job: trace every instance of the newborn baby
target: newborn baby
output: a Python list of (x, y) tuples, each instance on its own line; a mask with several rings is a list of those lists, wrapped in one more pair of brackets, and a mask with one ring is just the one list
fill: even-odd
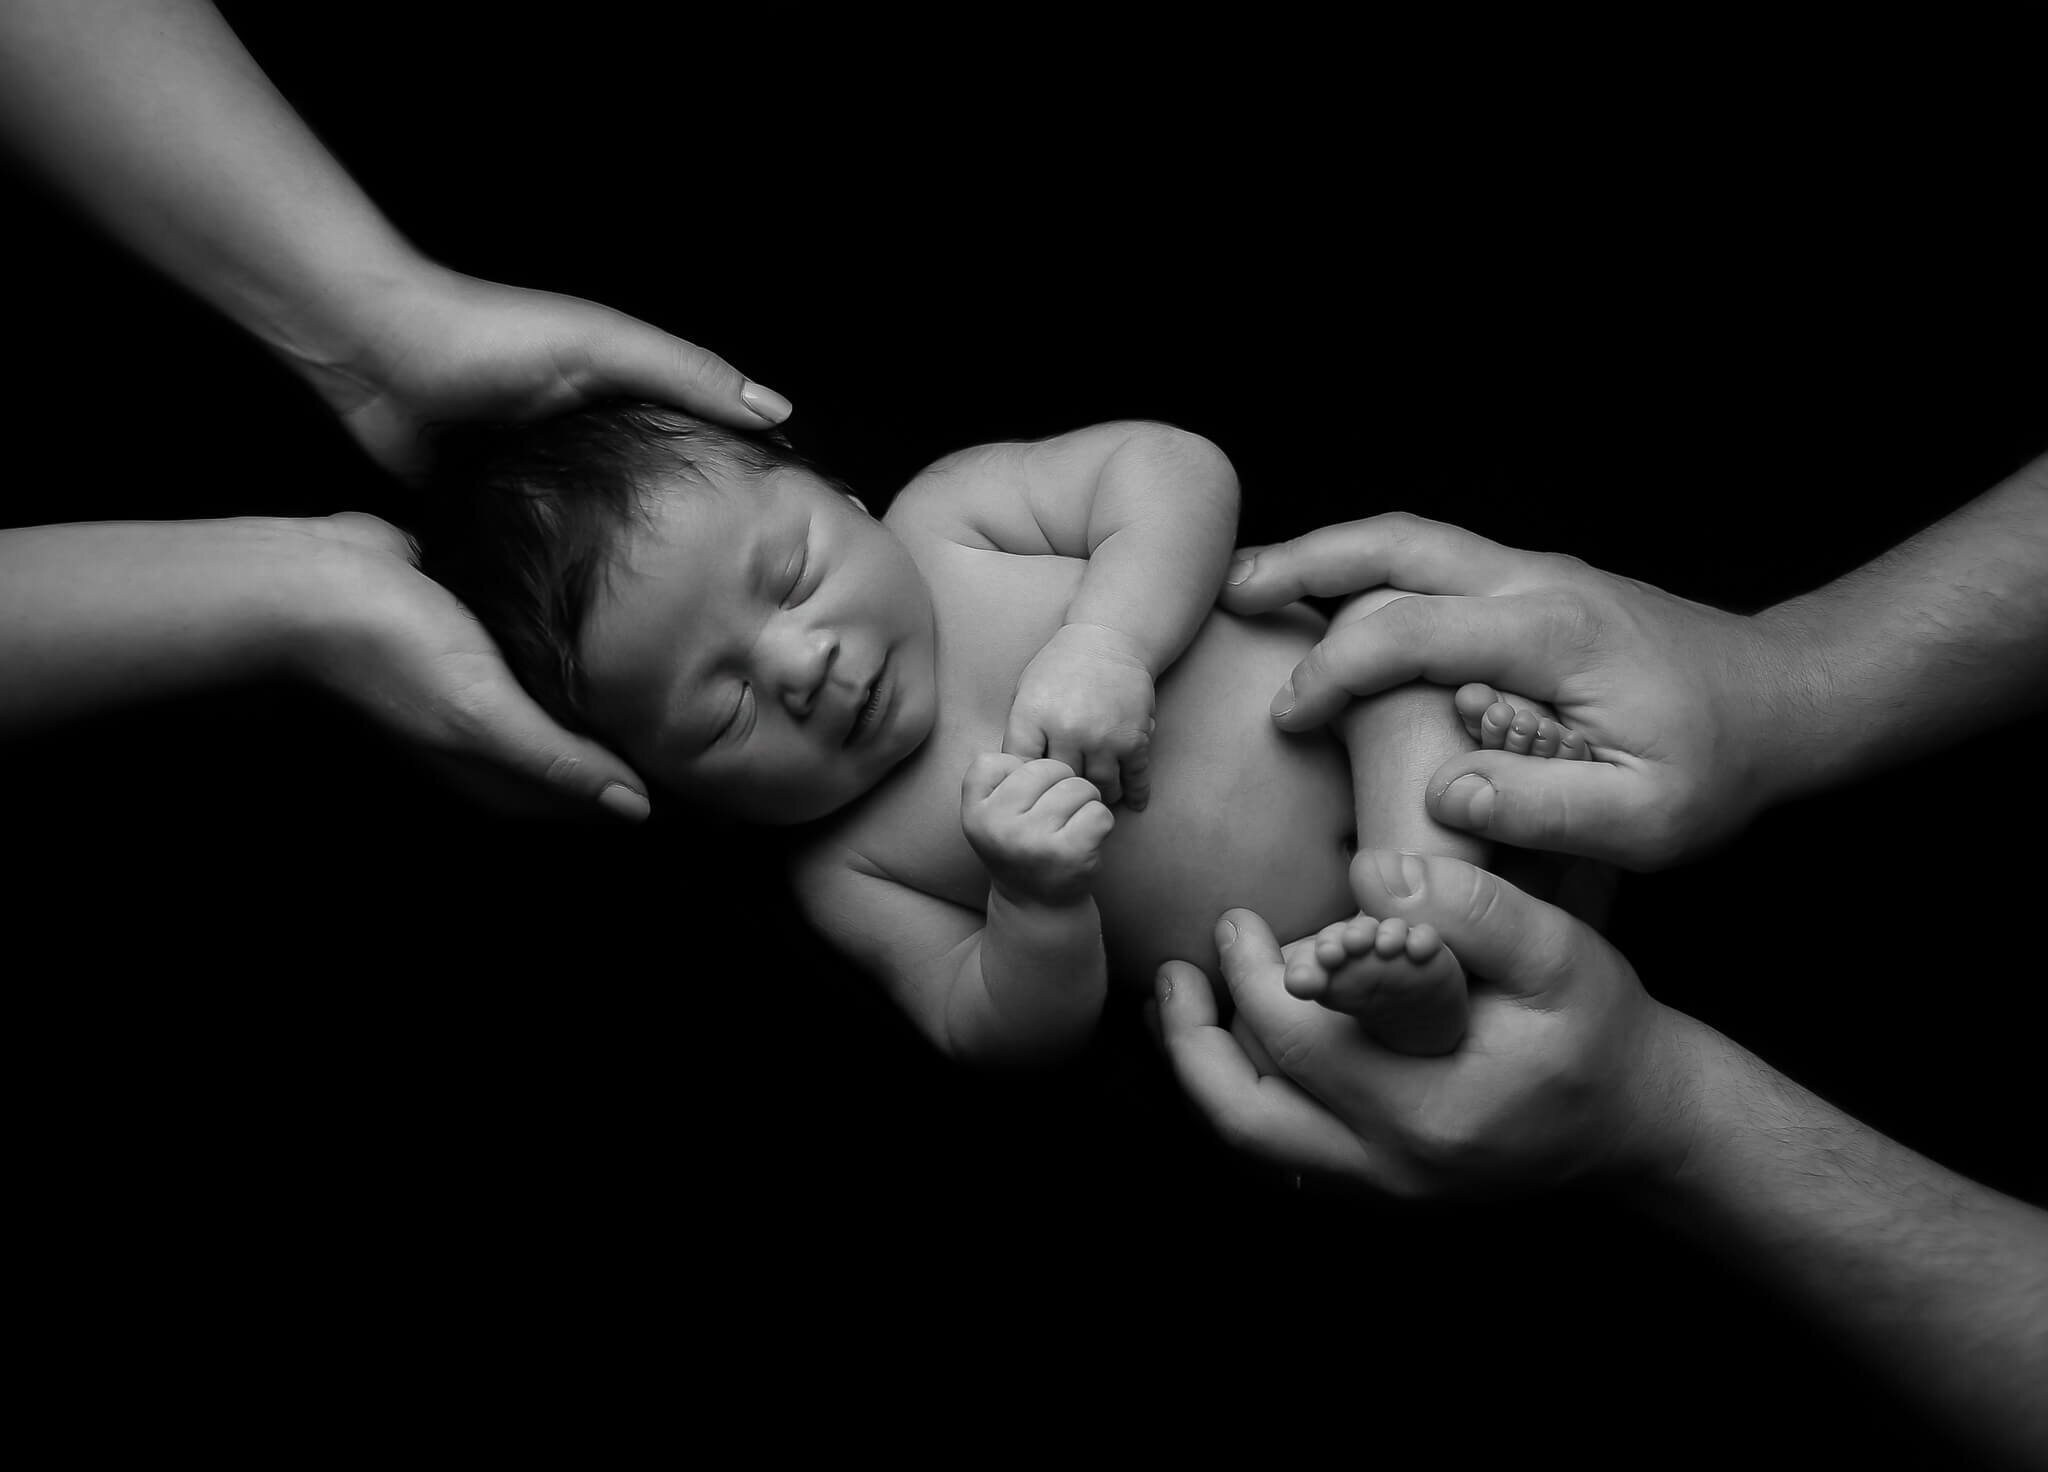
[[(455, 522), (431, 567), (489, 626), (524, 682), (557, 718), (599, 735), (667, 793), (742, 820), (794, 825), (791, 873), (804, 910), (825, 937), (877, 976), (919, 1029), (948, 1054), (984, 1061), (1058, 1056), (1093, 1029), (1111, 973), (1145, 983), (1166, 957), (1196, 958), (1215, 972), (1214, 918), (1232, 905), (1258, 910), (1287, 938), (1326, 931), (1298, 982), (1369, 1016), (1378, 996), (1418, 1047), (1441, 1051), (1463, 1031), (1463, 977), (1432, 934), (1358, 924), (1346, 872), (1356, 842), (1485, 858), (1477, 841), (1434, 825), (1420, 791), (1438, 762), (1479, 735), (1484, 712), (1461, 719), (1449, 693), (1416, 686), (1359, 704), (1333, 736), (1280, 733), (1266, 702), (1326, 626), (1304, 606), (1249, 620), (1213, 607), (1236, 532), (1237, 479), (1221, 451), (1204, 439), (1157, 423), (1109, 423), (1034, 443), (992, 444), (950, 455), (912, 479), (881, 519), (774, 438), (738, 434), (661, 408), (606, 407), (496, 434), (455, 453), (441, 495)], [(1396, 595), (1382, 591), (1347, 605), (1342, 619)]]

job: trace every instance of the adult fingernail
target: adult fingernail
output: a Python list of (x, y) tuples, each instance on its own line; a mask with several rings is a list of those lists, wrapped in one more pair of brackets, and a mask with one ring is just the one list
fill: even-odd
[(1238, 585), (1247, 580), (1254, 569), (1255, 559), (1249, 555), (1235, 559), (1231, 564), (1226, 576), (1226, 585)]
[(1291, 709), (1295, 700), (1295, 692), (1291, 680), (1282, 686), (1271, 703), (1271, 714), (1276, 718), (1286, 715)]
[(646, 820), (651, 811), (648, 799), (642, 794), (619, 783), (612, 783), (604, 788), (598, 798), (599, 804), (620, 818), (636, 823)]
[(1427, 875), (1421, 856), (1409, 851), (1381, 851), (1375, 854), (1375, 862), (1380, 871), (1382, 880), (1390, 894), (1404, 898), (1414, 896), (1421, 888)]
[(771, 423), (780, 423), (791, 415), (794, 407), (788, 399), (773, 390), (749, 381), (744, 384), (739, 396), (756, 415)]
[(1227, 948), (1236, 942), (1238, 933), (1234, 924), (1226, 919), (1219, 919), (1215, 929), (1215, 938), (1219, 951)]
[(1495, 790), (1487, 779), (1477, 773), (1467, 773), (1456, 778), (1445, 790), (1439, 802), (1439, 813), (1443, 821), (1461, 828), (1484, 828), (1490, 820), (1496, 796)]

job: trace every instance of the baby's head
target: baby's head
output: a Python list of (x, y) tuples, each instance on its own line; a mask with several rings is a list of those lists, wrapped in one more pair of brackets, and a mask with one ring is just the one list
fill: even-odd
[(602, 739), (663, 790), (747, 820), (797, 824), (827, 814), (866, 792), (928, 736), (936, 714), (935, 631), (927, 586), (904, 546), (848, 493), (790, 449), (780, 436), (740, 433), (655, 405), (616, 404), (458, 438), (447, 446), (426, 570), (460, 596), (496, 639), (522, 683), (558, 721)]

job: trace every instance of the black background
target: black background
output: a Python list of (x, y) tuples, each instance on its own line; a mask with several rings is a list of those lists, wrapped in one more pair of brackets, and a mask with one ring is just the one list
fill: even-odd
[[(1296, 1192), (1210, 1143), (1127, 1011), (1078, 1067), (1022, 1085), (953, 1074), (801, 928), (762, 850), (661, 817), (644, 829), (534, 825), (478, 813), (346, 710), (283, 688), (218, 693), (10, 743), (15, 1032), (27, 1087), (18, 1198), (59, 1357), (160, 1375), (211, 1343), (202, 1374), (285, 1401), (314, 1384), (517, 1427), (595, 1387), (594, 1439), (652, 1407), (680, 1433), (743, 1426), (759, 1446), (873, 1437), (980, 1449), (1047, 1432), (1144, 1449), (1227, 1436), (1284, 1452), (1321, 1427), (1466, 1451), (1486, 1441), (1630, 1466), (1643, 1455), (1946, 1455), (1889, 1391), (1727, 1268), (1591, 1195), (1481, 1208), (1405, 1209)], [(1935, 135), (1911, 87), (1816, 93), (1818, 60), (1685, 71), (1654, 46), (1597, 88), (1456, 47), (1079, 30), (811, 29), (777, 13), (651, 25), (633, 7), (587, 6), (547, 23), (420, 29), (421, 6), (363, 5), (316, 23), (298, 6), (228, 9), (282, 90), (420, 248), (473, 274), (600, 299), (712, 348), (798, 404), (790, 434), (879, 500), (940, 452), (1118, 417), (1158, 417), (1212, 437), (1240, 471), (1247, 543), (1399, 507), (1587, 560), (1723, 606), (1753, 608), (1824, 582), (1965, 501), (2046, 448), (2039, 278), (2019, 256), (2020, 183), (1984, 156), (2001, 120), (1964, 110)], [(1875, 1126), (1997, 1187), (2039, 1199), (2037, 743), (2021, 724), (1874, 782), (1770, 815), (1723, 855), (1625, 885), (1611, 933), (1649, 985)], [(366, 509), (405, 523), (409, 504), (263, 353), (13, 178), (4, 211), (18, 297), (9, 386), (11, 522)], [(978, 1419), (974, 1441), (934, 1440), (954, 1412)]]

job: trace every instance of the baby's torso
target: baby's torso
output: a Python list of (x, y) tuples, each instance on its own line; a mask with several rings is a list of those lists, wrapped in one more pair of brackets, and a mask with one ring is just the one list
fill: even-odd
[[(1212, 926), (1225, 908), (1244, 906), (1262, 913), (1285, 941), (1352, 912), (1346, 874), (1353, 822), (1349, 768), (1342, 748), (1325, 733), (1294, 737), (1279, 732), (1268, 714), (1269, 700), (1319, 634), (1323, 620), (1299, 607), (1251, 621), (1216, 610), (1158, 686), (1149, 804), (1143, 813), (1119, 806), (1095, 890), (1112, 977), (1142, 984), (1169, 956), (1189, 959), (1215, 972)], [(899, 882), (978, 911), (986, 906), (988, 878), (960, 828), (961, 778), (975, 755), (1000, 749), (1012, 695), (1023, 668), (1058, 628), (1086, 563), (1072, 559), (949, 547), (919, 561), (930, 585), (938, 628), (938, 720), (930, 737), (890, 778), (822, 835), (855, 851)]]

